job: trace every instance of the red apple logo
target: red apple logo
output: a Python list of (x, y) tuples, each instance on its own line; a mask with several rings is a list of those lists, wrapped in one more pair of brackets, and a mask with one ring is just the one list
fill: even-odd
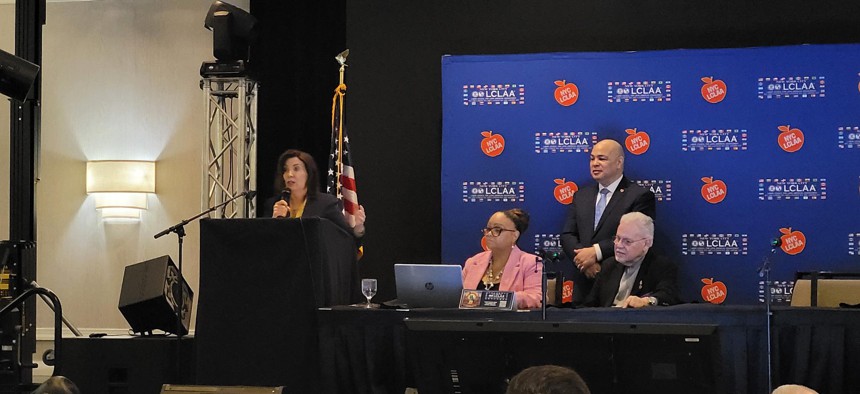
[(799, 231), (794, 231), (790, 228), (780, 228), (780, 232), (785, 235), (780, 236), (781, 244), (781, 248), (786, 254), (793, 255), (799, 254), (804, 250), (806, 243), (805, 235)]
[(555, 90), (554, 95), (555, 99), (560, 105), (565, 106), (570, 106), (576, 103), (578, 99), (579, 95), (578, 87), (574, 83), (570, 83), (563, 80), (558, 80), (553, 83), (558, 86)]
[(701, 195), (706, 201), (712, 204), (716, 204), (722, 201), (726, 197), (727, 187), (724, 181), (720, 180), (713, 181), (713, 177), (702, 177), (701, 180), (706, 184), (701, 189)]
[(646, 152), (650, 146), (650, 136), (644, 131), (639, 131), (635, 128), (633, 129), (625, 129), (628, 135), (625, 140), (625, 146), (630, 153), (636, 155), (640, 155)]
[(503, 136), (499, 134), (492, 135), (492, 131), (484, 131), (480, 133), (484, 137), (481, 142), (481, 148), (484, 154), (490, 157), (495, 157), (499, 155), (503, 152), (505, 145), (505, 141)]
[(571, 280), (565, 280), (562, 285), (562, 303), (570, 303), (572, 302), (574, 282)]
[(704, 84), (701, 89), (702, 97), (708, 102), (713, 104), (721, 102), (726, 97), (727, 91), (727, 85), (721, 80), (715, 80), (711, 77), (704, 77), (700, 79)]
[(778, 137), (778, 144), (785, 152), (796, 152), (803, 146), (804, 140), (804, 136), (801, 130), (796, 128), (791, 128), (788, 124), (783, 126), (778, 126), (780, 133)]
[(727, 286), (722, 282), (718, 281), (714, 283), (713, 278), (702, 278), (701, 281), (706, 285), (701, 288), (701, 295), (704, 301), (714, 304), (720, 304), (725, 301), (727, 294)]
[(565, 182), (565, 178), (555, 179), (554, 181), (557, 185), (554, 189), (554, 195), (557, 201), (560, 203), (567, 205), (571, 204), (573, 201), (573, 197), (574, 193), (578, 190), (578, 186), (574, 182), (570, 181)]

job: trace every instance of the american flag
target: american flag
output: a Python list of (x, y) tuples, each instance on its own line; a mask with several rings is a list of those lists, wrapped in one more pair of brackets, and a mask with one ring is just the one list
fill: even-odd
[(359, 206), (357, 195), (356, 183), (349, 145), (349, 138), (344, 124), (343, 107), (343, 101), (346, 88), (346, 84), (340, 84), (335, 90), (332, 107), (332, 127), (331, 146), (328, 170), (327, 192), (334, 195), (343, 202), (345, 217), (350, 226), (355, 226), (355, 214)]

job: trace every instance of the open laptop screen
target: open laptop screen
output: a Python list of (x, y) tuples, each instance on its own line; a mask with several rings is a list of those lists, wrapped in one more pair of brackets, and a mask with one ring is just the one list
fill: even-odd
[(444, 308), (458, 308), (462, 285), (462, 267), (458, 265), (412, 264), (395, 264), (395, 278), (398, 303), (403, 304), (409, 308), (423, 308), (427, 307)]

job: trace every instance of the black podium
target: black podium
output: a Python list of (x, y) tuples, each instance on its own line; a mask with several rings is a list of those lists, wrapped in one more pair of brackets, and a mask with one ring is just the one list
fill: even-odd
[(288, 392), (313, 392), (319, 383), (316, 308), (324, 306), (350, 304), (361, 300), (354, 239), (346, 231), (324, 219), (308, 218), (304, 219), (205, 219), (200, 222), (200, 278), (196, 332), (197, 383), (205, 385), (232, 385), (285, 386)]

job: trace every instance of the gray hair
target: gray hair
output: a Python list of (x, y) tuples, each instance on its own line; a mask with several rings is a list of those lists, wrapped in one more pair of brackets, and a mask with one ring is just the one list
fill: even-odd
[(652, 218), (640, 212), (630, 212), (623, 215), (620, 220), (620, 223), (628, 223), (634, 225), (646, 233), (647, 238), (653, 240), (654, 236), (654, 222)]

